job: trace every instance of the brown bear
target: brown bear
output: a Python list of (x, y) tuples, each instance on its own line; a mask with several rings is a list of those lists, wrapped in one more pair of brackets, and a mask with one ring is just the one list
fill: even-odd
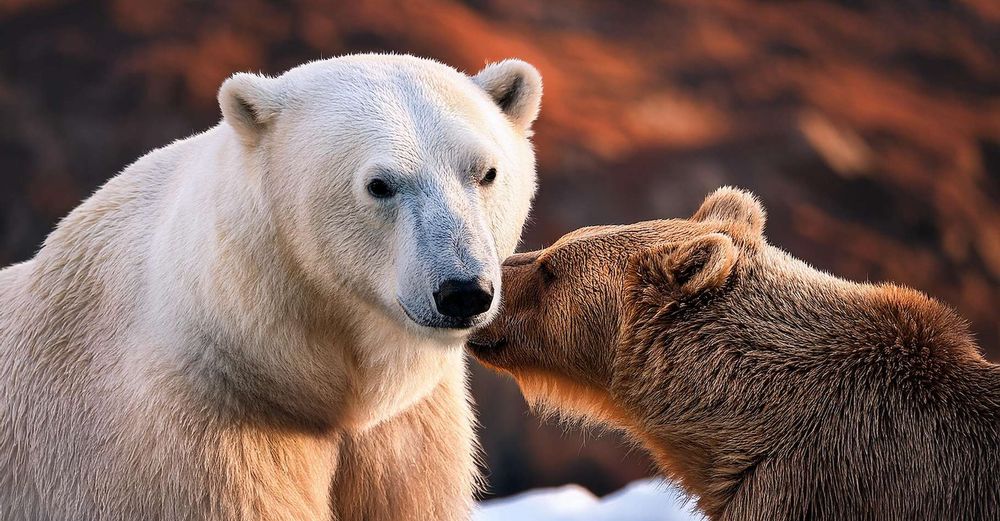
[(584, 228), (568, 234), (547, 249), (511, 256), (503, 265), (504, 304), (500, 318), (473, 336), (467, 345), (480, 361), (513, 375), (531, 402), (622, 428), (649, 450), (662, 473), (680, 484), (710, 519), (739, 520), (835, 519), (912, 520), (1000, 519), (1000, 367), (983, 359), (963, 320), (946, 306), (914, 290), (897, 286), (853, 283), (819, 271), (768, 244), (763, 235), (765, 212), (752, 194), (725, 187), (710, 195), (692, 218)]

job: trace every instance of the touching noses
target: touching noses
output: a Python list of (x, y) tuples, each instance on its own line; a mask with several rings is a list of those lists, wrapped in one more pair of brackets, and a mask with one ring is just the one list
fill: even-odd
[(450, 279), (444, 281), (433, 295), (438, 312), (445, 316), (465, 320), (490, 310), (493, 298), (493, 286), (491, 282), (477, 279), (464, 280), (456, 279)]

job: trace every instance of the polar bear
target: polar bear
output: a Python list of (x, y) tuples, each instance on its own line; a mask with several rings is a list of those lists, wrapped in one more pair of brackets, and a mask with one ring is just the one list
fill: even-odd
[(357, 55), (307, 63), (275, 78), (239, 73), (224, 82), (218, 94), (224, 120), (213, 129), (153, 151), (126, 168), (62, 221), (33, 259), (0, 272), (0, 518), (7, 520), (257, 519), (262, 520), (466, 520), (477, 481), (473, 420), (466, 388), (462, 345), (471, 328), (488, 322), (496, 311), (500, 285), (499, 260), (514, 252), (535, 191), (535, 159), (529, 136), (540, 107), (541, 79), (534, 67), (515, 59), (492, 64), (470, 77), (435, 61), (400, 55)]

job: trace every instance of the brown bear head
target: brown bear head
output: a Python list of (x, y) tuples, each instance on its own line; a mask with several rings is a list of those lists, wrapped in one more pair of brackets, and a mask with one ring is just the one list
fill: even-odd
[(710, 195), (691, 219), (648, 221), (630, 225), (586, 227), (569, 233), (547, 249), (514, 255), (503, 263), (503, 304), (501, 316), (471, 337), (468, 345), (473, 354), (485, 364), (511, 373), (518, 381), (527, 398), (537, 404), (552, 404), (560, 409), (613, 422), (621, 419), (621, 410), (609, 397), (618, 347), (633, 332), (629, 325), (642, 301), (657, 297), (659, 308), (678, 307), (703, 300), (728, 282), (742, 255), (761, 247), (765, 213), (752, 194), (725, 187)]

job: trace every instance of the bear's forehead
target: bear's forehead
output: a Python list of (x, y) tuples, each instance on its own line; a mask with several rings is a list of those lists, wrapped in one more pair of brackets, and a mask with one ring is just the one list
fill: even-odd
[(432, 60), (405, 55), (386, 55), (368, 54), (366, 55), (353, 55), (310, 62), (294, 68), (281, 75), (281, 79), (291, 82), (303, 82), (311, 80), (323, 80), (328, 81), (332, 78), (368, 78), (374, 80), (397, 80), (418, 79), (426, 82), (443, 79), (453, 81), (468, 78), (452, 67)]
[(323, 135), (338, 139), (364, 137), (363, 141), (376, 148), (412, 150), (440, 144), (447, 149), (478, 148), (483, 152), (510, 145), (516, 137), (510, 130), (510, 125), (484, 93), (466, 77), (449, 68), (450, 74), (442, 76), (428, 71), (399, 70), (381, 63), (382, 67), (369, 70), (353, 66), (339, 67), (306, 76), (302, 81), (286, 80), (293, 102), (288, 113), (288, 124), (299, 128), (307, 127), (321, 139)]
[(556, 266), (613, 263), (624, 262), (635, 252), (661, 244), (685, 240), (714, 231), (714, 227), (698, 222), (682, 219), (646, 221), (627, 225), (608, 225), (585, 227), (566, 234), (555, 243), (543, 251), (538, 261)]
[(448, 66), (429, 60), (397, 56), (353, 56), (308, 64), (289, 71), (280, 78), (288, 95), (299, 98), (299, 102), (344, 105), (344, 110), (359, 109), (369, 113), (381, 108), (396, 112), (403, 107), (414, 113), (427, 106), (446, 107), (463, 114), (482, 112), (490, 105), (484, 93), (467, 76)]
[(607, 225), (584, 227), (569, 233), (560, 238), (548, 250), (555, 250), (568, 247), (586, 249), (590, 248), (598, 249), (616, 246), (624, 247), (649, 246), (661, 243), (687, 239), (714, 231), (714, 228), (699, 222), (683, 219), (645, 221), (627, 225)]

